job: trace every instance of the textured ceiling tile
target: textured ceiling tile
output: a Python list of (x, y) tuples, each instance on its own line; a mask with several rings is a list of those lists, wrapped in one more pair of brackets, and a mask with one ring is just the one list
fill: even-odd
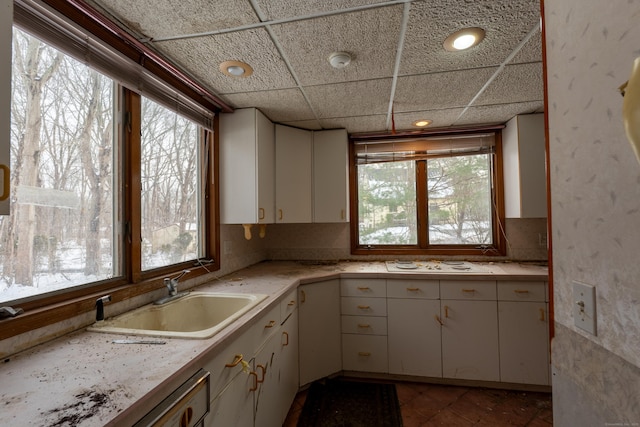
[(427, 111), (423, 111), (404, 113), (394, 113), (395, 128), (397, 131), (404, 130), (415, 130), (419, 129), (412, 125), (413, 122), (419, 120), (431, 120), (432, 122), (427, 129), (438, 128), (445, 128), (453, 125), (461, 114), (463, 110), (462, 108), (453, 108), (451, 109), (444, 109)]
[(404, 112), (420, 110), (430, 110), (441, 108), (464, 107), (469, 103), (495, 71), (497, 67), (470, 70), (435, 73), (402, 77), (398, 78), (394, 101), (394, 111), (399, 112)]
[(486, 124), (501, 123), (505, 123), (516, 115), (523, 114), (527, 114), (543, 111), (543, 101), (536, 101), (534, 102), (528, 102), (508, 104), (471, 107), (467, 110), (463, 116), (453, 124), (457, 126), (464, 125)]
[[(311, 85), (376, 78), (392, 77), (402, 16), (402, 5), (391, 6), (387, 7), (282, 24), (272, 26), (273, 31), (302, 85)], [(333, 69), (328, 61), (330, 54), (337, 51), (345, 51), (352, 55), (351, 63), (343, 69)]]
[(502, 104), (512, 102), (538, 101), (544, 99), (543, 88), (542, 63), (537, 63), (510, 65), (506, 66), (503, 70), (476, 101), (475, 105)]
[(391, 88), (391, 78), (367, 81), (342, 83), (309, 87), (305, 89), (313, 108), (320, 118), (328, 118), (358, 116), (365, 115), (386, 114), (388, 110), (389, 96)]
[(299, 16), (306, 16), (314, 14), (347, 9), (354, 7), (385, 2), (387, 0), (333, 0), (311, 1), (289, 0), (257, 0), (258, 5), (267, 20), (281, 19)]
[[(438, 71), (485, 67), (501, 64), (540, 20), (539, 4), (538, 0), (488, 0), (458, 1), (438, 0), (412, 3), (400, 71), (401, 75)], [(456, 52), (447, 52), (443, 47), (444, 40), (452, 33), (466, 27), (482, 27), (486, 33), (484, 41), (477, 46), (466, 51)]]
[(541, 41), (542, 37), (540, 31), (539, 33), (534, 34), (522, 48), (512, 59), (508, 64), (514, 64), (532, 62), (540, 62), (542, 59), (542, 46)]
[(155, 38), (200, 33), (213, 30), (231, 28), (252, 23), (260, 22), (259, 21), (248, 0), (190, 0), (186, 1), (164, 0), (99, 0), (94, 2), (111, 13), (128, 27), (145, 36)]
[(230, 94), (224, 96), (235, 108), (256, 107), (260, 109), (265, 115), (275, 122), (308, 120), (315, 119), (313, 112), (308, 105), (299, 89), (289, 89)]
[[(216, 92), (220, 94), (296, 87), (295, 82), (265, 29), (254, 29), (249, 30), (211, 36), (168, 41), (153, 43), (157, 48), (171, 58), (178, 58), (182, 65)], [(219, 69), (219, 64), (226, 60), (242, 61), (251, 65), (254, 71), (251, 76), (244, 78), (235, 78), (224, 75)]]
[(303, 120), (301, 121), (291, 121), (279, 122), (281, 124), (307, 130), (321, 130), (323, 129), (319, 121), (315, 120)]
[(322, 119), (321, 122), (324, 129), (328, 129), (345, 128), (349, 134), (354, 133), (371, 132), (386, 131), (386, 125), (387, 115), (367, 115), (369, 116), (351, 117), (344, 117), (337, 119)]

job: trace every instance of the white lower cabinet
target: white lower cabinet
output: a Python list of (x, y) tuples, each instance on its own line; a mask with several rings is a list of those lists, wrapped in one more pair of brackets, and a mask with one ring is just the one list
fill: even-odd
[(548, 311), (546, 299), (546, 284), (542, 282), (498, 282), (499, 299), (498, 304), (500, 351), (500, 377), (502, 382), (544, 385), (550, 385), (549, 343), (548, 336)]
[(441, 328), (438, 319), (440, 314), (439, 281), (435, 280), (413, 280), (387, 279), (388, 338), (389, 356), (389, 373), (394, 374), (434, 377), (442, 377), (442, 370)]
[(441, 281), (442, 356), (443, 372), (443, 377), (448, 378), (493, 381), (500, 381), (497, 301), (496, 281)]
[(298, 288), (299, 314), (299, 385), (302, 386), (340, 371), (342, 367), (340, 331), (341, 326), (340, 313), (340, 280), (335, 279), (326, 281), (302, 285)]
[(205, 420), (205, 426), (212, 427), (227, 427), (231, 426), (246, 427), (253, 426), (253, 393), (251, 389), (254, 380), (250, 376), (245, 373), (240, 373), (213, 399), (210, 405), (210, 411)]

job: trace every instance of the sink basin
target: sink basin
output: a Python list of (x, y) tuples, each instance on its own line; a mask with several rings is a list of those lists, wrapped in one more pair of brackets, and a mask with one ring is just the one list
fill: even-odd
[(147, 305), (107, 320), (96, 323), (87, 329), (90, 331), (134, 335), (187, 338), (205, 339), (211, 337), (265, 299), (267, 295), (255, 294), (232, 294), (222, 293), (192, 292), (185, 296), (162, 305)]

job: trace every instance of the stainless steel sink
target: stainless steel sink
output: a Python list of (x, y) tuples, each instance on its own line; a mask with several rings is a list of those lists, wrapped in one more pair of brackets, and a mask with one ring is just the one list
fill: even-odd
[(191, 292), (190, 294), (162, 305), (147, 305), (107, 320), (98, 322), (87, 329), (91, 331), (119, 334), (203, 339), (211, 337), (255, 306), (268, 296), (260, 294), (231, 294), (223, 293)]

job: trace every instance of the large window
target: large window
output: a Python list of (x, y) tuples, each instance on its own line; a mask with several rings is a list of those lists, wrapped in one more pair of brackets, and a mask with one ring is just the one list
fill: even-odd
[(11, 215), (0, 217), (0, 301), (7, 301), (111, 278), (119, 274), (114, 232), (117, 228), (118, 205), (113, 188), (117, 186), (114, 161), (114, 82), (71, 57), (18, 29), (14, 29), (13, 36), (11, 135)]
[[(18, 16), (27, 28), (13, 27), (11, 135), (11, 215), (0, 218), (0, 302), (34, 307), (145, 281), (140, 293), (162, 286), (162, 278), (184, 269), (209, 271), (217, 268), (214, 202), (213, 112), (190, 101), (146, 71), (127, 72), (127, 62), (102, 46), (70, 42), (62, 36), (49, 43), (45, 36), (53, 32), (46, 24), (34, 25), (36, 36), (29, 33), (29, 22), (18, 9)], [(90, 49), (87, 61), (77, 61), (78, 49)], [(146, 79), (142, 85), (126, 79), (137, 76)], [(126, 290), (121, 298), (133, 296), (137, 292)], [(109, 65), (104, 59), (113, 58), (116, 62)]]
[(499, 204), (501, 189), (496, 187), (499, 155), (499, 145), (495, 134), (491, 132), (455, 135), (381, 139), (352, 139), (352, 148), (355, 182), (357, 226), (352, 234), (354, 253), (475, 254), (502, 254), (501, 222)]

